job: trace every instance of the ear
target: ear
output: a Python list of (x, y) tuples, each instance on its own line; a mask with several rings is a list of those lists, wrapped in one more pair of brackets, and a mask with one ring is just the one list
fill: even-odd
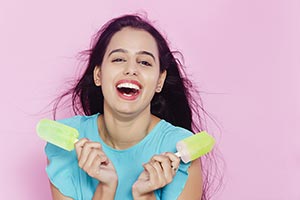
[(94, 82), (96, 86), (101, 86), (101, 67), (100, 66), (96, 66), (94, 69), (93, 74)]
[(156, 89), (155, 91), (158, 93), (160, 93), (162, 89), (167, 75), (167, 71), (165, 70), (160, 74)]

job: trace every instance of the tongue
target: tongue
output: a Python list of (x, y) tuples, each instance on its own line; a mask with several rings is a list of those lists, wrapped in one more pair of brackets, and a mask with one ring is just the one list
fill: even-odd
[(136, 89), (128, 88), (118, 88), (118, 91), (123, 94), (129, 95), (133, 95), (137, 93), (137, 90)]

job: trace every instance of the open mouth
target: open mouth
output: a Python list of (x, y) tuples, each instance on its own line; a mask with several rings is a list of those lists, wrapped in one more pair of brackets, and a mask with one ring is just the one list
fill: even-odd
[(140, 88), (138, 85), (131, 83), (125, 82), (127, 83), (121, 83), (117, 85), (117, 88), (118, 92), (127, 97), (130, 97), (135, 96), (139, 94)]

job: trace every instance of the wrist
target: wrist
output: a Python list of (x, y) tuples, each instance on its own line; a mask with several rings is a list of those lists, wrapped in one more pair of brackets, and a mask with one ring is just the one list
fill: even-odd
[(113, 190), (115, 191), (117, 187), (118, 183), (118, 180), (116, 179), (113, 180), (112, 178), (111, 181), (109, 183), (99, 182), (98, 186), (102, 187), (108, 190)]
[(137, 194), (133, 192), (133, 199), (136, 200), (156, 200), (156, 198), (154, 192), (150, 192), (145, 194)]
[(114, 182), (109, 184), (99, 183), (94, 194), (93, 200), (95, 199), (100, 200), (114, 200), (115, 195), (117, 187), (117, 182)]

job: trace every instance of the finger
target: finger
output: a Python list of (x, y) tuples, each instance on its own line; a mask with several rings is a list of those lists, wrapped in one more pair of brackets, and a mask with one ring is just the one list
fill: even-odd
[(104, 162), (107, 163), (108, 161), (107, 157), (103, 154), (100, 154), (94, 150), (90, 152), (88, 159), (82, 168), (84, 171), (88, 173), (91, 177), (95, 177), (99, 176), (101, 167), (101, 164), (102, 166)]
[(162, 154), (166, 156), (170, 159), (171, 163), (171, 165), (175, 172), (178, 170), (180, 163), (180, 158), (173, 153), (167, 152), (166, 153)]
[(95, 160), (98, 167), (103, 163), (106, 163), (108, 158), (106, 156), (103, 151), (99, 149), (93, 148), (90, 152), (86, 161), (83, 166), (83, 170), (84, 169), (88, 170), (86, 169), (93, 167), (91, 166), (95, 165)]
[(161, 162), (157, 161), (151, 161), (150, 163), (154, 168), (155, 169), (157, 174), (159, 175), (163, 174), (163, 166), (162, 168)]
[(157, 189), (158, 187), (156, 185), (156, 180), (157, 182), (159, 178), (156, 170), (153, 165), (154, 164), (148, 163), (144, 164), (143, 166), (145, 170), (148, 174), (149, 180), (151, 184), (152, 188), (153, 187), (152, 189)]
[[(101, 158), (101, 157), (97, 155), (99, 154), (94, 154), (92, 151), (88, 159), (88, 160), (84, 165), (82, 168), (88, 175), (95, 178), (100, 174)], [(93, 154), (95, 155), (92, 155)]]
[(79, 160), (79, 157), (80, 159), (82, 149), (85, 143), (89, 141), (87, 138), (83, 138), (81, 139), (77, 142), (75, 144), (75, 148), (78, 160)]
[(100, 173), (100, 168), (101, 164), (103, 161), (103, 157), (97, 156), (96, 156), (92, 163), (91, 167), (90, 167), (92, 172), (96, 173), (95, 174), (95, 176), (99, 175)]
[(160, 155), (157, 155), (153, 156), (150, 162), (150, 163), (154, 168), (156, 171), (158, 179), (157, 180), (159, 184), (160, 187), (162, 187), (171, 182), (173, 178), (174, 172), (172, 168), (171, 167), (171, 163), (168, 157), (166, 156)]
[(92, 142), (86, 142), (83, 147), (78, 161), (79, 166), (82, 168), (87, 160), (92, 149), (101, 149), (101, 147), (100, 143)]
[(164, 170), (163, 169), (161, 163), (164, 162), (170, 162), (168, 158), (162, 155), (155, 155), (151, 158), (150, 162), (153, 166), (157, 166), (155, 168), (159, 174), (160, 173)]
[[(86, 172), (88, 169), (89, 167), (90, 169), (90, 165), (91, 167), (94, 161), (98, 156), (98, 151), (95, 149), (91, 149), (88, 155), (86, 160), (82, 166), (82, 170), (83, 168)], [(98, 163), (99, 166), (101, 163)]]
[(78, 159), (78, 163), (81, 168), (84, 165), (88, 158), (90, 153), (93, 149), (99, 149), (100, 151), (101, 147), (100, 143), (93, 142), (89, 142), (89, 140), (87, 143), (86, 141), (82, 147), (82, 149), (80, 155)]
[(169, 152), (164, 152), (166, 153), (161, 154), (167, 156), (168, 158), (169, 156), (169, 158), (172, 162), (176, 162), (180, 163), (180, 158), (173, 153)]
[(173, 177), (175, 174), (175, 172), (173, 168), (172, 167), (171, 161), (168, 156), (164, 155), (160, 155), (158, 156), (154, 156), (153, 159), (160, 163), (162, 170), (164, 178), (164, 180), (166, 184), (170, 183), (173, 179)]

